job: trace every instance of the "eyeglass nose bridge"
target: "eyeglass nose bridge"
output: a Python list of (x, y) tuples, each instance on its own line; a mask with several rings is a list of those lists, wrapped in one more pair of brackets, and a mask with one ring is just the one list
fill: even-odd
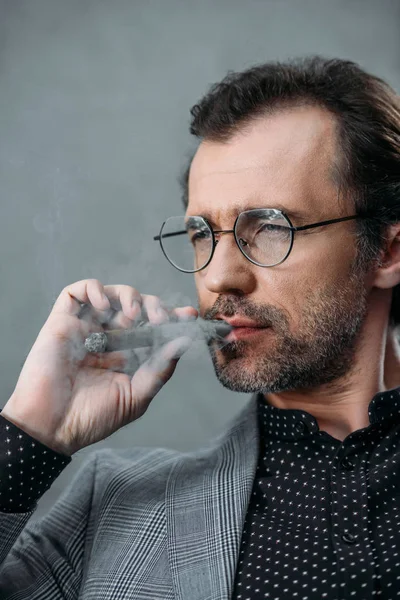
[(214, 230), (210, 227), (211, 230), (213, 235), (213, 246), (210, 258), (207, 264), (209, 264), (214, 256), (215, 249), (217, 245), (219, 240), (214, 236), (217, 234), (223, 234), (232, 233), (234, 236), (235, 241), (236, 245), (244, 257), (251, 262), (253, 262), (250, 257), (248, 257), (241, 247), (239, 241), (237, 237), (236, 228), (236, 222), (235, 225), (233, 229), (229, 230)]
[[(233, 229), (229, 230), (213, 230), (209, 223), (207, 224), (212, 232), (213, 244), (211, 255), (207, 263), (203, 268), (209, 265), (214, 256), (215, 249), (217, 245), (219, 240), (215, 239), (215, 234), (228, 233), (233, 233), (236, 245), (243, 256), (251, 263), (256, 265), (265, 267), (270, 266), (276, 266), (274, 265), (264, 265), (252, 259), (244, 250), (240, 242), (241, 241), (247, 242), (241, 238), (237, 238), (236, 225), (238, 219), (236, 219), (235, 224)], [(285, 257), (279, 262), (274, 264), (279, 264), (285, 260), (290, 253), (292, 249), (293, 245), (293, 235), (292, 235), (289, 249)]]
[(236, 236), (235, 227), (234, 229), (228, 230), (212, 230), (211, 228), (213, 235), (213, 246), (212, 255), (210, 259), (210, 262), (213, 257), (215, 249), (219, 241), (215, 236), (217, 234), (224, 234), (231, 233), (235, 236), (234, 237), (235, 240), (237, 246), (238, 242)]
[(235, 230), (233, 229), (229, 230), (212, 230), (214, 235), (215, 243), (219, 242), (215, 238), (215, 234), (228, 233), (233, 233), (235, 236)]

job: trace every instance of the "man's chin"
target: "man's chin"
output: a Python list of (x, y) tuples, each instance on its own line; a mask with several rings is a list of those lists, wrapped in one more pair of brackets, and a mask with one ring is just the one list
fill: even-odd
[(243, 340), (238, 340), (221, 345), (217, 342), (211, 344), (210, 349), (211, 356), (215, 367), (222, 369), (245, 369), (249, 371), (258, 370), (261, 360), (261, 358), (271, 353), (271, 348), (269, 353), (267, 348), (262, 348), (259, 344), (255, 345)]
[(259, 390), (259, 379), (257, 371), (255, 368), (254, 361), (245, 356), (241, 355), (227, 359), (228, 358), (212, 354), (212, 360), (216, 377), (223, 386), (232, 391), (244, 393), (252, 393)]
[(219, 360), (224, 363), (231, 360), (244, 358), (248, 354), (250, 347), (249, 343), (245, 341), (239, 340), (226, 343), (228, 342), (211, 341), (210, 346), (210, 350), (212, 357)]
[[(221, 371), (216, 371), (216, 375), (218, 380), (222, 386), (231, 391), (242, 393), (252, 393), (260, 391), (260, 386), (257, 381), (251, 378), (243, 377), (243, 372), (238, 378), (237, 373), (233, 374), (226, 372), (226, 369)], [(264, 385), (263, 390), (264, 392)]]

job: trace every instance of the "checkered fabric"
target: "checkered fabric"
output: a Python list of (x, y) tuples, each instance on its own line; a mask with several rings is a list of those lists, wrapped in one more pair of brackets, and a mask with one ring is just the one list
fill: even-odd
[(232, 421), (228, 429), (200, 450), (184, 453), (173, 450), (136, 447), (131, 450), (102, 450), (92, 453), (47, 515), (36, 522), (28, 522), (33, 512), (0, 513), (0, 600), (226, 600), (231, 598), (246, 510), (250, 499), (257, 463), (259, 445), (256, 396), (253, 396), (245, 407)]

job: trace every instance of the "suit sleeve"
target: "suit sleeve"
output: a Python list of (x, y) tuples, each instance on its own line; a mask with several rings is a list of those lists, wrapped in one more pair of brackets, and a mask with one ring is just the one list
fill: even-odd
[(57, 453), (32, 438), (0, 415), (0, 600), (36, 600), (51, 599), (74, 600), (78, 598), (82, 579), (86, 531), (91, 508), (97, 455), (94, 451), (85, 461), (72, 481), (46, 516), (36, 521), (29, 521), (36, 508), (38, 500), (64, 468), (71, 462), (71, 458)]

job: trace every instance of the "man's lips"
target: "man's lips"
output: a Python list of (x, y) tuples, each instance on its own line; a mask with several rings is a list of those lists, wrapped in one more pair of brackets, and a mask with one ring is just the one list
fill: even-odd
[(244, 327), (255, 328), (264, 328), (267, 326), (262, 325), (257, 322), (247, 318), (237, 316), (229, 318), (219, 315), (214, 318), (218, 319), (222, 319), (233, 327), (238, 328)]
[(222, 318), (226, 322), (233, 327), (233, 330), (223, 339), (227, 342), (231, 342), (235, 341), (252, 336), (263, 333), (267, 329), (271, 328), (268, 326), (262, 325), (257, 322), (247, 318), (237, 316), (229, 318), (226, 318), (218, 314), (216, 318)]

